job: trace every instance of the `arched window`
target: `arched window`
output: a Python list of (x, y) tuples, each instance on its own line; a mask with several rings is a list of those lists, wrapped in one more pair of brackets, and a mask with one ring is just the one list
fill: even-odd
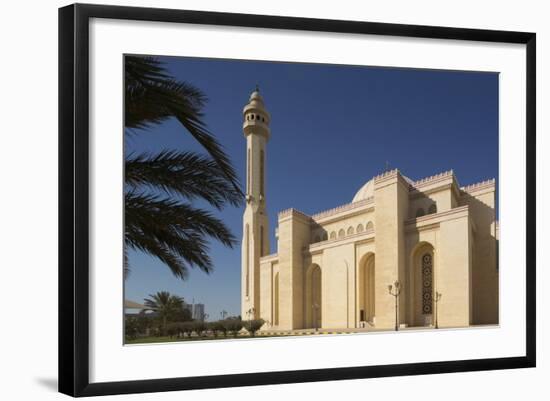
[(333, 240), (331, 239), (336, 239), (336, 232), (332, 231), (330, 234), (330, 239)]
[(433, 269), (432, 260), (432, 254), (427, 253), (422, 256), (422, 314), (432, 314), (432, 290), (433, 292), (432, 283), (433, 283), (432, 278)]
[(362, 224), (359, 224), (357, 227), (356, 232), (359, 233), (363, 232), (364, 230), (364, 228)]
[(374, 223), (373, 225), (372, 221), (369, 221), (366, 226), (366, 230), (369, 231), (374, 230)]
[(328, 239), (328, 234), (325, 232), (323, 235), (323, 241), (329, 240)]
[(418, 208), (416, 212), (416, 216), (417, 218), (425, 215), (424, 209), (422, 208)]
[(345, 233), (344, 229), (340, 229), (338, 233), (338, 238), (343, 238), (345, 237)]
[(435, 203), (434, 203), (430, 205), (428, 210), (428, 214), (433, 214), (437, 213), (437, 207)]
[(354, 234), (354, 230), (353, 227), (349, 227), (347, 231), (347, 235), (352, 235)]

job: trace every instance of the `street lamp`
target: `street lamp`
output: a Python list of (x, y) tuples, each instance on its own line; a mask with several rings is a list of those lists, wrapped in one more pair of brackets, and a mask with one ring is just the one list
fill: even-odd
[(399, 326), (398, 319), (398, 298), (401, 292), (401, 287), (399, 281), (396, 280), (393, 285), (388, 285), (389, 294), (395, 297), (395, 331), (398, 331)]
[(438, 329), (438, 303), (442, 296), (442, 294), (438, 292), (435, 292), (434, 302), (435, 304), (435, 329)]

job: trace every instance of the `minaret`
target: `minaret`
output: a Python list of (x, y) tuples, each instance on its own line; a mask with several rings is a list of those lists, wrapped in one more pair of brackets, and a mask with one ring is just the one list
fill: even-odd
[(246, 141), (247, 178), (246, 187), (246, 207), (243, 217), (242, 266), (242, 290), (241, 315), (243, 320), (259, 318), (260, 308), (260, 295), (259, 288), (260, 282), (259, 261), (261, 257), (269, 253), (268, 218), (266, 210), (266, 146), (270, 136), (270, 115), (266, 109), (258, 87), (254, 90), (243, 110), (244, 123), (243, 130)]

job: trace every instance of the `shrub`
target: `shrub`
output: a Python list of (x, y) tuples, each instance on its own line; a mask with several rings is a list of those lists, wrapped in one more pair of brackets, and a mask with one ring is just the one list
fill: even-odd
[(194, 321), (193, 322), (193, 329), (199, 337), (203, 335), (207, 327), (206, 322), (205, 322), (201, 320), (196, 320)]
[(245, 326), (246, 328), (249, 332), (252, 337), (255, 336), (256, 332), (264, 325), (265, 321), (262, 319), (254, 319), (247, 321), (247, 322)]
[(215, 326), (217, 331), (222, 333), (224, 337), (227, 337), (228, 331), (222, 320), (215, 322)]
[(189, 336), (187, 337), (191, 337), (192, 333), (194, 330), (194, 322), (190, 321), (187, 321), (182, 323), (181, 327), (183, 334)]
[(217, 338), (217, 331), (216, 327), (215, 322), (210, 322), (205, 326), (207, 326), (207, 330), (211, 332), (215, 338), (216, 336)]
[(221, 322), (227, 332), (235, 337), (236, 337), (243, 326), (243, 322), (240, 318), (232, 317), (233, 318), (228, 318)]
[(167, 336), (180, 338), (183, 336), (184, 332), (184, 324), (186, 323), (180, 322), (171, 322), (173, 323), (168, 323), (166, 329)]
[(136, 315), (129, 315), (125, 316), (125, 323), (124, 327), (125, 333), (126, 338), (130, 339), (134, 339), (141, 336), (146, 336), (151, 329), (154, 325), (154, 320), (146, 315), (144, 314), (140, 314)]
[(124, 325), (125, 333), (125, 337), (130, 340), (133, 339), (137, 338), (137, 337), (139, 333), (139, 329), (138, 322), (136, 317), (129, 317), (127, 316), (125, 320), (125, 327)]

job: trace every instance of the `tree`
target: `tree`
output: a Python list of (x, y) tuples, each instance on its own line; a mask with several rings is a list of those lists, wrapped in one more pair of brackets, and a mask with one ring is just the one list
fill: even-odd
[(166, 333), (170, 338), (174, 337), (179, 338), (183, 332), (182, 323), (180, 322), (171, 322), (166, 325)]
[(202, 320), (196, 320), (194, 321), (193, 322), (193, 329), (199, 337), (203, 336), (204, 333), (207, 328), (207, 323)]
[(218, 335), (217, 326), (216, 327), (217, 322), (208, 322), (206, 326), (207, 326), (207, 330), (209, 330), (216, 339)]
[(184, 304), (183, 298), (173, 295), (166, 291), (162, 291), (149, 295), (150, 298), (144, 299), (144, 305), (149, 309), (157, 312), (161, 323), (161, 334), (166, 335), (167, 324), (169, 320), (173, 320), (174, 316), (181, 312)]
[(254, 319), (247, 321), (247, 322), (245, 326), (248, 331), (252, 337), (254, 337), (257, 331), (264, 325), (265, 321), (262, 319)]
[(125, 331), (125, 336), (127, 340), (131, 340), (136, 338), (139, 334), (139, 328), (138, 321), (137, 317), (131, 316), (126, 316), (125, 319), (125, 323), (124, 327)]
[(194, 322), (192, 321), (187, 321), (183, 323), (182, 324), (182, 330), (183, 334), (189, 336), (187, 337), (191, 337), (192, 333), (194, 330)]
[(243, 323), (240, 317), (232, 317), (225, 319), (222, 323), (227, 331), (228, 332), (235, 337), (236, 337), (243, 326)]
[(216, 327), (215, 325), (217, 331), (222, 333), (224, 337), (227, 337), (228, 331), (225, 325), (223, 320), (218, 320), (220, 321), (215, 322)]
[(187, 132), (193, 136), (206, 151), (206, 155), (175, 150), (166, 150), (156, 153), (129, 154), (125, 158), (125, 273), (129, 271), (127, 249), (142, 251), (155, 257), (168, 266), (175, 276), (182, 279), (186, 278), (190, 267), (196, 267), (208, 273), (214, 268), (208, 254), (208, 238), (212, 238), (229, 247), (236, 245), (236, 239), (224, 223), (209, 212), (192, 206), (190, 202), (197, 199), (203, 200), (220, 211), (227, 203), (238, 207), (243, 201), (243, 195), (235, 172), (221, 145), (207, 129), (203, 119), (202, 110), (206, 101), (205, 95), (198, 89), (171, 76), (157, 58), (125, 56), (125, 138), (133, 137), (139, 132), (149, 131), (154, 127), (171, 118), (176, 119)]
[(191, 311), (187, 308), (183, 307), (186, 305), (182, 305), (182, 308), (175, 313), (173, 317), (173, 320), (177, 322), (185, 322), (190, 321), (192, 320), (192, 316)]
[(140, 336), (144, 336), (148, 335), (149, 331), (154, 327), (154, 319), (143, 312), (135, 315), (125, 315), (125, 324), (124, 326), (126, 339), (131, 340), (136, 338)]

